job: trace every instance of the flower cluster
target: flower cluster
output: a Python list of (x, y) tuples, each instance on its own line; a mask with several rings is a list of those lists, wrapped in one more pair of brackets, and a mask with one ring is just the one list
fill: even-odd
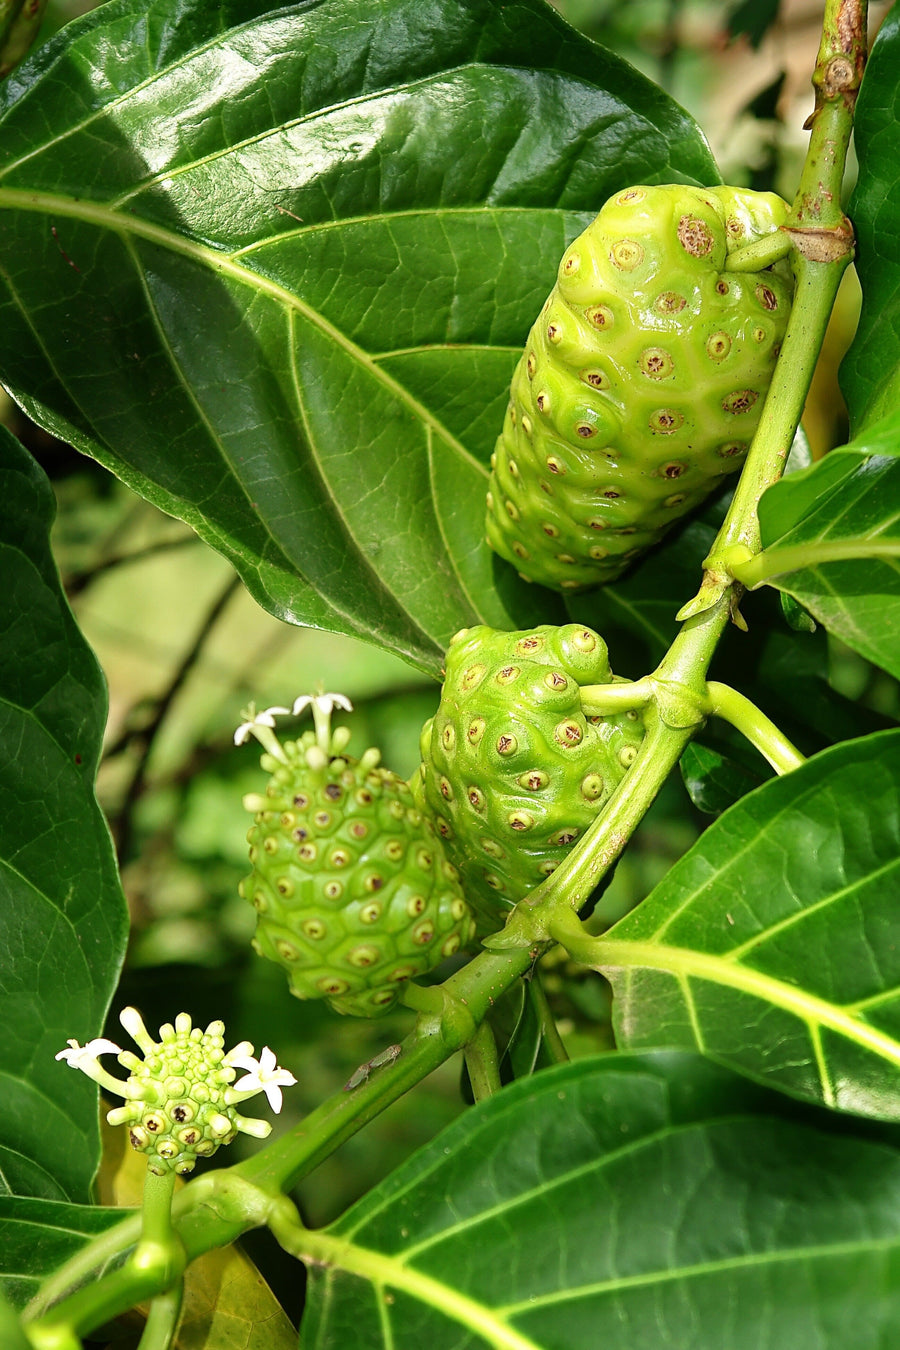
[[(185, 1012), (159, 1029), (160, 1042), (154, 1041), (136, 1008), (125, 1008), (119, 1018), (141, 1051), (143, 1058), (101, 1037), (81, 1046), (74, 1039), (55, 1057), (84, 1072), (106, 1090), (124, 1098), (125, 1104), (107, 1113), (109, 1124), (128, 1124), (132, 1148), (148, 1155), (148, 1167), (159, 1175), (170, 1169), (182, 1175), (192, 1171), (198, 1157), (210, 1157), (223, 1144), (231, 1143), (239, 1131), (263, 1139), (272, 1131), (269, 1122), (241, 1116), (234, 1107), (262, 1092), (276, 1114), (282, 1108), (282, 1088), (297, 1082), (290, 1072), (277, 1066), (274, 1052), (265, 1047), (257, 1061), (251, 1043), (244, 1041), (225, 1053), (223, 1023), (215, 1020), (202, 1032)], [(101, 1054), (115, 1054), (130, 1076), (124, 1081), (111, 1075), (98, 1061)], [(235, 1082), (238, 1068), (247, 1072)]]

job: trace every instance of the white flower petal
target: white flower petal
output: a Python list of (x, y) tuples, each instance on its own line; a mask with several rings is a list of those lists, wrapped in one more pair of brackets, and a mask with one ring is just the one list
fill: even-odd
[(56, 1060), (64, 1060), (74, 1067), (78, 1067), (80, 1059), (95, 1059), (98, 1055), (106, 1053), (120, 1054), (122, 1049), (106, 1038), (97, 1038), (87, 1043), (82, 1047), (75, 1039), (69, 1038), (67, 1048), (57, 1053), (55, 1057)]
[(265, 1093), (270, 1107), (276, 1114), (280, 1112), (283, 1101), (281, 1087), (294, 1085), (297, 1080), (290, 1072), (277, 1066), (275, 1054), (269, 1047), (265, 1047), (261, 1053), (259, 1061), (247, 1059), (239, 1065), (250, 1070), (244, 1077), (235, 1082), (231, 1090), (235, 1094), (247, 1095), (261, 1092)]

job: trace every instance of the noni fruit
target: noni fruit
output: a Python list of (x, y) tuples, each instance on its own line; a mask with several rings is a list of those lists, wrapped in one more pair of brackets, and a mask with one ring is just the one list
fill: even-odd
[(292, 993), (302, 999), (325, 998), (337, 1012), (374, 1017), (394, 1006), (404, 982), (429, 971), (469, 942), (475, 931), (474, 919), (461, 891), (460, 879), (430, 821), (416, 808), (410, 788), (400, 777), (380, 765), (380, 751), (369, 748), (358, 761), (343, 752), (350, 734), (346, 727), (331, 733), (317, 716), (317, 730), (283, 744), (273, 743), (260, 762), (271, 774), (265, 795), (251, 794), (243, 800), (256, 819), (248, 834), (252, 871), (240, 891), (257, 908), (254, 948), (286, 969)]
[(456, 633), (447, 652), (445, 678), (438, 712), (423, 728), (421, 743), (422, 764), (414, 783), (417, 800), (432, 816), (449, 854), (462, 876), (466, 896), (476, 910), (481, 931), (496, 930), (506, 910), (552, 873), (577, 838), (588, 828), (632, 763), (644, 736), (644, 725), (636, 712), (601, 718), (586, 718), (581, 708), (579, 686), (612, 682), (605, 641), (592, 630), (573, 624), (558, 628), (546, 625), (529, 631), (497, 632), (481, 625)]
[(487, 542), (526, 578), (563, 591), (611, 581), (740, 466), (757, 425), (786, 326), (792, 295), (792, 275), (786, 259), (760, 272), (726, 270), (729, 254), (780, 228), (788, 209), (777, 195), (732, 188), (674, 186), (634, 186), (609, 199), (591, 225), (565, 250), (556, 284), (533, 327), (512, 380), (510, 401), (492, 462), (487, 511)]

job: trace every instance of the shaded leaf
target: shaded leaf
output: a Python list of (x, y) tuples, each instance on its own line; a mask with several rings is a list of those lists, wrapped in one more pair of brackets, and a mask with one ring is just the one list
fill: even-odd
[(706, 814), (718, 815), (771, 776), (771, 770), (759, 754), (736, 732), (719, 724), (700, 733), (687, 747), (682, 755), (679, 766), (685, 786), (694, 805)]
[(832, 632), (872, 662), (900, 676), (900, 415), (894, 413), (848, 446), (835, 451), (809, 470), (791, 476), (767, 490), (758, 506), (764, 552), (736, 571), (740, 579), (752, 585), (765, 581), (792, 596)]
[(900, 775), (900, 731), (888, 731), (826, 751), (784, 777), (769, 782), (723, 814), (644, 902), (597, 943), (596, 963), (613, 982), (616, 1037), (625, 1048), (664, 1044), (696, 1047), (718, 1061), (794, 1095), (876, 1118), (900, 1119)]
[(77, 1253), (83, 1245), (124, 1218), (121, 1209), (86, 1206), (6, 1195), (0, 1197), (0, 1286), (13, 1306), (21, 1308), (34, 1296), (43, 1278)]
[(854, 138), (859, 168), (857, 182), (848, 207), (857, 240), (855, 263), (862, 289), (862, 306), (856, 336), (841, 366), (840, 383), (847, 402), (854, 436), (894, 411), (900, 394), (900, 151), (900, 84), (896, 78), (900, 62), (900, 10), (895, 5), (883, 22), (873, 44), (856, 107), (854, 122)]
[(99, 1035), (124, 952), (128, 919), (106, 823), (95, 800), (93, 787), (106, 715), (106, 692), (100, 669), (80, 633), (62, 592), (47, 541), (55, 507), (49, 484), (32, 458), (0, 427), (0, 634), (0, 846), (0, 1003), (4, 1033), (0, 1066), (0, 1190), (52, 1199), (86, 1201), (99, 1158), (96, 1085), (53, 1058), (71, 1036), (82, 1042)]
[(26, 1337), (16, 1313), (0, 1289), (0, 1341), (7, 1350), (31, 1350), (31, 1343)]
[(310, 1263), (310, 1304), (301, 1329), (300, 1347), (350, 1346), (468, 1350), (487, 1346), (513, 1350), (622, 1350), (663, 1344), (675, 1350), (752, 1350), (786, 1344), (798, 1350), (878, 1350), (900, 1328), (900, 1283), (895, 1272), (900, 1241), (900, 1156), (884, 1143), (825, 1132), (769, 1113), (771, 1097), (690, 1055), (613, 1055), (567, 1064), (518, 1082), (472, 1110), (324, 1232), (301, 1237)]
[(491, 555), (482, 537), (487, 463), (501, 421), (511, 372), (564, 249), (613, 190), (633, 181), (718, 181), (706, 143), (690, 117), (629, 65), (572, 31), (543, 0), (323, 0), (272, 11), (249, 0), (214, 7), (200, 0), (160, 0), (136, 12), (129, 0), (113, 0), (51, 42), (11, 80), (1, 114), (0, 376), (37, 421), (97, 458), (228, 556), (258, 600), (279, 617), (372, 638), (435, 674), (451, 633), (478, 620), (509, 629), (562, 615), (559, 598), (525, 584)]

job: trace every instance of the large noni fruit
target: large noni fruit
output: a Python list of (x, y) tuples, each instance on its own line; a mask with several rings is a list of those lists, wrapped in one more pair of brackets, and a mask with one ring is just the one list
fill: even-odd
[(467, 898), (476, 911), (481, 931), (496, 930), (510, 907), (551, 874), (579, 836), (589, 827), (633, 762), (645, 732), (637, 713), (586, 719), (581, 707), (580, 686), (612, 682), (605, 641), (592, 630), (575, 624), (557, 628), (547, 625), (527, 631), (499, 632), (481, 625), (455, 634), (446, 655), (446, 672), (439, 709), (423, 729), (420, 743), (422, 763), (414, 785), (417, 799), (432, 816), (452, 861), (461, 873)]
[(777, 195), (727, 187), (703, 188), (676, 186), (634, 186), (609, 199), (591, 225), (565, 250), (556, 284), (533, 327), (512, 380), (510, 402), (492, 462), (487, 515), (487, 542), (526, 578), (562, 591), (611, 581), (741, 465), (757, 425), (786, 326), (792, 295), (792, 275), (786, 259), (763, 271), (729, 271), (728, 255), (780, 228), (788, 209)]

